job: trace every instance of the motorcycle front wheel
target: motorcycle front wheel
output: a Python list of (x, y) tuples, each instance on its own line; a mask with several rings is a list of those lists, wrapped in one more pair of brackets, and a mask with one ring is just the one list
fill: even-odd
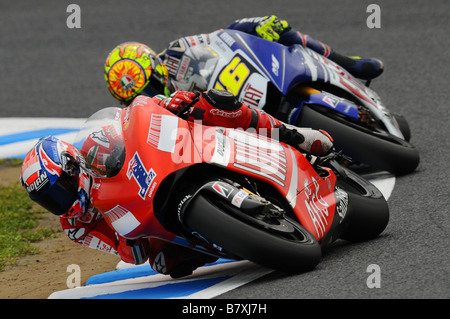
[(184, 223), (188, 228), (197, 233), (208, 242), (217, 246), (243, 259), (249, 260), (260, 265), (283, 272), (296, 273), (312, 270), (319, 262), (322, 255), (320, 246), (314, 236), (298, 223), (287, 217), (281, 217), (276, 224), (265, 224), (261, 220), (257, 220), (253, 223), (249, 218), (241, 219), (230, 211), (235, 208), (223, 206), (201, 194), (192, 199), (183, 217)]

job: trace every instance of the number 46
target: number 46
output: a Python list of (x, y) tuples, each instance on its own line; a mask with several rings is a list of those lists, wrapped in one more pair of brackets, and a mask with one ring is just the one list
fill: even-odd
[(249, 75), (250, 71), (248, 67), (241, 60), (239, 57), (235, 57), (229, 64), (229, 65), (224, 68), (218, 78), (219, 80), (215, 85), (215, 89), (227, 90), (233, 94), (233, 95), (237, 96), (243, 84)]

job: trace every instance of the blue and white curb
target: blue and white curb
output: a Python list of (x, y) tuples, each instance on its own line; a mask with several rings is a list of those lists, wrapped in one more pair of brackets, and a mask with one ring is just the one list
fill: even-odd
[(48, 299), (187, 299), (209, 299), (236, 288), (272, 272), (273, 270), (257, 265), (248, 261), (232, 261), (220, 259), (215, 263), (206, 265), (194, 271), (192, 275), (179, 279), (173, 279), (168, 276), (159, 274), (153, 271), (148, 264), (119, 270), (94, 276), (89, 279), (86, 286), (54, 292), (50, 295)]
[(23, 159), (27, 153), (36, 143), (40, 138), (49, 135), (53, 135), (69, 143), (73, 143), (80, 128), (86, 119), (60, 118), (0, 118), (0, 159), (11, 158), (19, 158)]

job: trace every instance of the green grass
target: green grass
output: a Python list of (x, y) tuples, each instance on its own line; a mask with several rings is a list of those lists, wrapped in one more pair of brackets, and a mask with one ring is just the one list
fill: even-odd
[[(15, 182), (7, 186), (0, 185), (0, 271), (3, 271), (7, 265), (14, 264), (19, 257), (31, 254), (35, 254), (39, 253), (38, 249), (31, 244), (33, 243), (48, 238), (54, 237), (55, 231), (48, 228), (37, 227), (40, 220), (46, 212), (45, 209), (41, 208), (30, 200), (28, 195), (19, 182)], [(12, 161), (1, 160), (1, 165), (12, 165), (16, 166), (22, 163), (16, 160)]]

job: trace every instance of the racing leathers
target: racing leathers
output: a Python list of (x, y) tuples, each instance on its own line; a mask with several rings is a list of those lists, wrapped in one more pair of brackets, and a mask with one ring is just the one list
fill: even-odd
[[(278, 139), (299, 149), (304, 152), (314, 155), (324, 155), (332, 150), (333, 142), (330, 136), (325, 132), (288, 126), (263, 111), (253, 109), (237, 100), (230, 92), (218, 90), (211, 90), (200, 94), (184, 91), (175, 92), (171, 97), (160, 96), (150, 97), (140, 96), (135, 99), (136, 103), (144, 104), (149, 103), (154, 103), (189, 121), (201, 121), (205, 125), (256, 130), (257, 133), (262, 129), (266, 136)], [(216, 259), (186, 248), (153, 238), (145, 238), (134, 240), (129, 240), (123, 237), (110, 227), (102, 215), (93, 205), (92, 199), (90, 204), (84, 214), (69, 218), (60, 217), (62, 227), (70, 239), (85, 246), (114, 254), (120, 257), (123, 261), (133, 264), (142, 264), (148, 260), (153, 269), (161, 273), (170, 275), (175, 278), (191, 274), (194, 269), (208, 262), (212, 262)], [(98, 150), (97, 154), (108, 153), (104, 148), (112, 148), (116, 132), (106, 126), (103, 130), (101, 142), (97, 143)], [(85, 148), (90, 149), (95, 141), (101, 141), (97, 139), (86, 139), (90, 142)], [(86, 181), (89, 189), (95, 186), (91, 179)], [(89, 159), (93, 161), (98, 159)]]
[[(290, 27), (286, 21), (278, 19), (275, 15), (262, 17), (246, 18), (237, 20), (225, 28), (244, 32), (249, 34), (256, 35), (268, 40), (277, 42), (287, 46), (298, 44), (307, 47), (340, 65), (356, 77), (363, 79), (371, 79), (380, 75), (383, 70), (383, 64), (380, 60), (371, 58), (352, 57), (348, 57), (338, 53), (327, 45), (317, 40)], [(199, 35), (188, 36), (172, 41), (164, 51), (159, 56), (167, 68), (170, 82), (170, 89), (172, 92), (181, 90), (190, 91), (198, 90), (201, 91), (207, 90), (212, 74), (213, 67), (217, 62), (218, 56), (209, 48), (211, 41), (211, 34), (197, 34)]]

